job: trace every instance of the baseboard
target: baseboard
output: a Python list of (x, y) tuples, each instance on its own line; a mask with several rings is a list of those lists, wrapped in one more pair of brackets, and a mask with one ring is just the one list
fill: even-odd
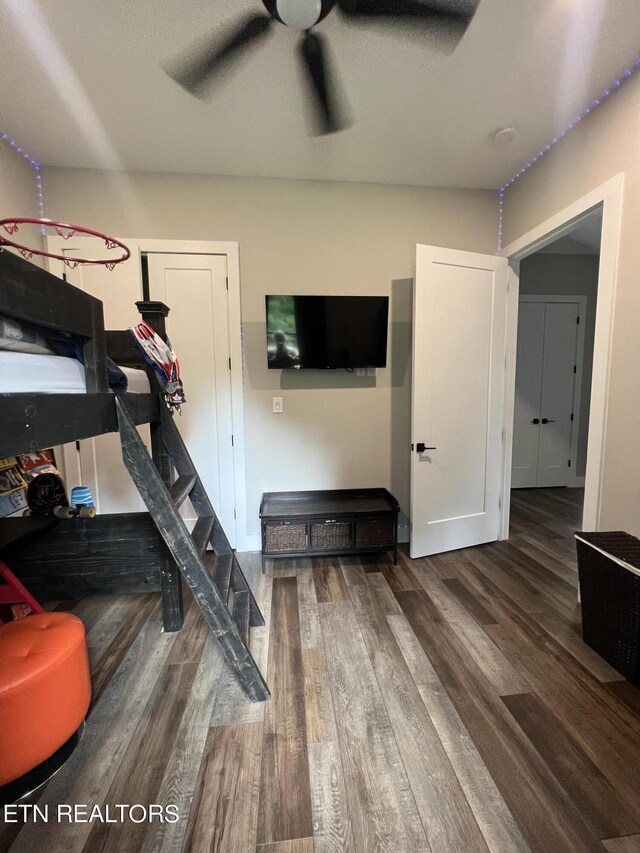
[(259, 534), (247, 534), (244, 539), (243, 546), (242, 548), (238, 548), (238, 550), (247, 551), (261, 551), (261, 538)]

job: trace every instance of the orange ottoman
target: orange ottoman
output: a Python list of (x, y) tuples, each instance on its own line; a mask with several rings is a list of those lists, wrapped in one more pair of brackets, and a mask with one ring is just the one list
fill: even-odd
[(53, 755), (81, 726), (89, 706), (91, 689), (84, 625), (80, 619), (68, 613), (55, 612), (30, 615), (0, 627), (0, 786), (17, 779)]

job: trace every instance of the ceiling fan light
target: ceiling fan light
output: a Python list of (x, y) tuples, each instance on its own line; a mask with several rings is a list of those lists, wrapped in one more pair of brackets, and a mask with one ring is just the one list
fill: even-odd
[(322, 4), (321, 0), (277, 0), (276, 5), (278, 15), (284, 24), (294, 29), (303, 31), (308, 29), (315, 25), (321, 17), (322, 9)]

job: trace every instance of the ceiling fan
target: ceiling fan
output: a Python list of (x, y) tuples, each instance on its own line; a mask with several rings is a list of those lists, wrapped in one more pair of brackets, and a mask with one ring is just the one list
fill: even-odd
[(249, 47), (261, 41), (271, 32), (274, 21), (302, 32), (299, 55), (317, 120), (318, 135), (333, 133), (348, 126), (348, 118), (339, 103), (338, 93), (328, 58), (326, 40), (312, 29), (336, 7), (346, 21), (377, 21), (392, 24), (422, 25), (443, 44), (454, 47), (462, 37), (473, 17), (480, 0), (365, 0), (262, 0), (268, 14), (248, 15), (237, 29), (221, 41), (209, 39), (190, 48), (175, 61), (163, 67), (167, 74), (189, 93), (200, 98), (206, 97), (216, 76), (222, 72)]

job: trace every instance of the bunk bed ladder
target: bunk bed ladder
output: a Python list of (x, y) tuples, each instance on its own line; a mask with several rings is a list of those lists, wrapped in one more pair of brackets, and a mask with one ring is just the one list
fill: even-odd
[[(248, 698), (253, 701), (265, 701), (270, 695), (265, 681), (249, 649), (249, 626), (263, 626), (264, 620), (237, 560), (217, 517), (171, 414), (161, 405), (160, 435), (178, 477), (167, 486), (154, 461), (148, 453), (122, 398), (115, 397), (124, 462), (135, 484), (175, 561), (191, 590), (208, 624), (219, 642), (224, 655)], [(193, 532), (189, 532), (179, 512), (179, 507), (188, 496), (198, 517)], [(214, 552), (205, 550), (210, 543)], [(207, 567), (212, 562), (212, 573)]]

